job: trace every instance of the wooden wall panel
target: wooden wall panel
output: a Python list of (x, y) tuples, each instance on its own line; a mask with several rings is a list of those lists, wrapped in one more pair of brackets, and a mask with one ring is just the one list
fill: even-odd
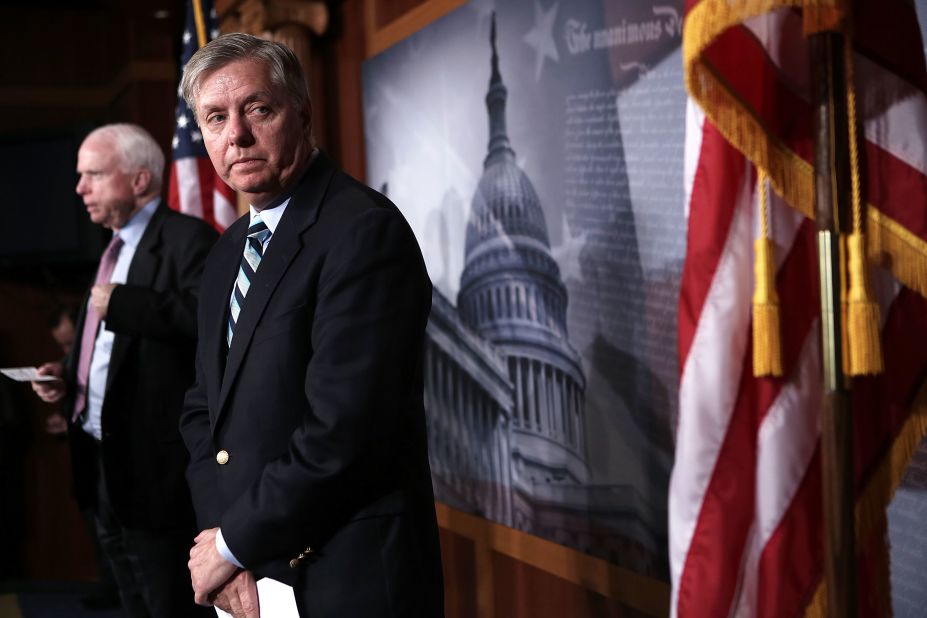
[(395, 21), (411, 11), (411, 10), (429, 2), (429, 0), (376, 0), (376, 20), (373, 26), (377, 29), (381, 29), (388, 26)]
[(609, 599), (586, 588), (560, 578), (545, 571), (499, 553), (493, 553), (493, 570), (495, 577), (495, 616), (505, 616), (509, 618), (561, 618), (565, 616), (581, 616), (585, 618), (619, 618), (632, 615), (641, 615), (613, 599)]
[(371, 56), (402, 40), (442, 16), (466, 3), (466, 0), (427, 0), (419, 2), (409, 3), (414, 5), (405, 12), (397, 15), (389, 20), (383, 19), (383, 15), (392, 14), (390, 3), (385, 0), (365, 0), (367, 33), (367, 57)]
[(476, 603), (477, 595), (477, 578), (475, 554), (475, 545), (473, 540), (444, 528), (440, 532), (440, 537), (445, 586), (445, 618), (477, 618), (478, 614)]
[(332, 20), (334, 81), (327, 86), (334, 97), (330, 106), (332, 127), (331, 138), (328, 148), (347, 173), (361, 180), (366, 180), (366, 167), (363, 125), (363, 110), (361, 72), (361, 65), (366, 56), (365, 23), (363, 0), (346, 0), (340, 4)]

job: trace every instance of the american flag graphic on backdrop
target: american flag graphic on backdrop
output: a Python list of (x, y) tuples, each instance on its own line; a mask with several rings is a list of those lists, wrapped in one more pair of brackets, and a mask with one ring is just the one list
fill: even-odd
[[(237, 218), (235, 192), (218, 177), (207, 155), (203, 142), (202, 135), (191, 111), (182, 97), (178, 85), (178, 98), (175, 116), (175, 130), (172, 142), (172, 161), (168, 199), (169, 206), (173, 209), (205, 220), (221, 232)], [(211, 0), (188, 0), (181, 58), (181, 73), (194, 52), (219, 34), (215, 9)]]

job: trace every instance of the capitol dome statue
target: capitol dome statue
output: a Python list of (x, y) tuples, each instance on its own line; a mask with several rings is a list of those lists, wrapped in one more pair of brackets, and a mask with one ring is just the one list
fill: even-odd
[(543, 208), (532, 182), (517, 164), (506, 130), (507, 91), (500, 75), (494, 16), (491, 29), (492, 69), (486, 103), (489, 116), (489, 142), (483, 173), (472, 200), (466, 235), (466, 257), (456, 304), (462, 321), (503, 355), (514, 387), (515, 400), (511, 418), (512, 430), (513, 486), (534, 495), (544, 485), (585, 484), (587, 479), (584, 403), (585, 379), (579, 355), (569, 342), (566, 320), (568, 294), (551, 250)]

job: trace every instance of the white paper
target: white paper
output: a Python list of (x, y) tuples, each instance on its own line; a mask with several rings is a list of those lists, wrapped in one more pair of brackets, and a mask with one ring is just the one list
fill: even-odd
[[(258, 598), (261, 618), (300, 618), (296, 606), (294, 592), (292, 587), (270, 578), (263, 578), (257, 581)], [(216, 607), (215, 611), (220, 618), (232, 618), (232, 615)]]
[(22, 382), (31, 381), (53, 381), (59, 379), (49, 375), (39, 375), (36, 367), (15, 367), (13, 368), (0, 368), (0, 373), (16, 381)]

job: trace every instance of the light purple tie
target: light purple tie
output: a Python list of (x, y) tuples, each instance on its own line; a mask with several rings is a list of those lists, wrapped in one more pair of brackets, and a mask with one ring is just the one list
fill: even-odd
[[(89, 377), (89, 372), (96, 336), (101, 320), (88, 299), (88, 303), (83, 327), (77, 376), (75, 403), (71, 421), (76, 423), (87, 401), (87, 388)], [(95, 282), (96, 285), (109, 283), (118, 258), (119, 252), (124, 242), (118, 235), (114, 235), (101, 258)]]

